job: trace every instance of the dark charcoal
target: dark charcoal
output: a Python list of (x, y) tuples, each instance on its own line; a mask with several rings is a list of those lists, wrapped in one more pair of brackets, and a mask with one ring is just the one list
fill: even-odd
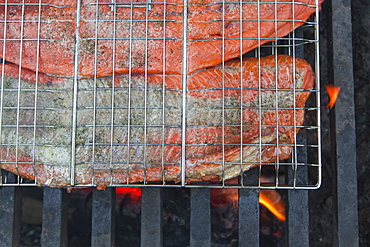
[(41, 226), (39, 225), (23, 224), (21, 230), (21, 245), (24, 246), (40, 246), (41, 232)]

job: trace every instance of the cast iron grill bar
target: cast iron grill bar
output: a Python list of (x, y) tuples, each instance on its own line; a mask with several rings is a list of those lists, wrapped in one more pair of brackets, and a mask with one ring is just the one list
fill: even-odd
[(205, 246), (211, 246), (211, 225), (210, 202), (210, 189), (206, 188), (192, 188), (191, 191), (190, 214), (190, 247)]
[(332, 0), (330, 4), (329, 18), (332, 25), (328, 35), (329, 52), (328, 71), (329, 80), (337, 86), (341, 86), (340, 98), (336, 104), (334, 111), (331, 112), (331, 127), (333, 135), (332, 139), (333, 161), (332, 167), (336, 167), (336, 187), (334, 191), (335, 204), (334, 223), (334, 246), (358, 246), (359, 242), (358, 231), (358, 206), (357, 183), (356, 148), (355, 114), (354, 91), (352, 43), (351, 0), (336, 1)]
[(91, 240), (91, 246), (97, 247), (102, 246), (115, 246), (115, 188), (108, 188), (104, 191), (100, 191), (96, 189), (93, 189), (92, 196), (92, 217)]
[(162, 188), (155, 188), (152, 187), (148, 188), (143, 188), (142, 191), (141, 216), (141, 247), (152, 246), (163, 246), (163, 237), (162, 220), (163, 216), (162, 211), (163, 204), (162, 197)]
[(43, 247), (66, 246), (68, 245), (67, 235), (68, 213), (69, 198), (65, 189), (55, 188), (43, 188), (43, 204), (42, 223), (41, 244)]
[[(22, 213), (22, 187), (1, 187), (0, 190), (0, 241), (1, 245), (6, 246), (19, 246), (20, 242), (21, 217)], [(15, 179), (15, 176), (9, 175)]]
[[(287, 222), (287, 238), (288, 246), (294, 246), (309, 247), (309, 211), (308, 207), (309, 203), (308, 198), (308, 190), (288, 190), (288, 198), (286, 204), (287, 209), (286, 210), (287, 214), (286, 218)], [(298, 186), (302, 184), (307, 184), (308, 180), (308, 170), (306, 166), (300, 166), (294, 165), (286, 169), (288, 184), (292, 184), (294, 186)], [(307, 140), (306, 129), (300, 131), (299, 135), (296, 136), (296, 143), (304, 144), (301, 146), (295, 146), (292, 158), (295, 159), (295, 163), (302, 163), (306, 164), (308, 162), (307, 157)], [(301, 58), (305, 57), (303, 46), (298, 46), (294, 51), (293, 57), (294, 56)], [(300, 29), (293, 31), (293, 35), (298, 38), (303, 38), (303, 31)]]
[[(309, 206), (308, 194), (308, 190), (288, 190), (288, 197), (286, 202), (287, 222), (287, 236), (288, 246), (294, 246), (309, 247), (309, 211), (308, 204)], [(297, 183), (297, 185), (307, 183), (308, 175), (307, 167), (301, 166), (295, 169), (289, 167), (287, 170), (288, 183), (290, 184)], [(307, 162), (307, 150), (303, 147), (297, 147), (299, 153), (298, 162)], [(306, 140), (306, 131), (301, 132), (297, 139), (300, 143), (304, 143)]]
[[(249, 246), (259, 246), (260, 240), (260, 216), (259, 193), (259, 189), (239, 189), (238, 191), (239, 195), (238, 200), (238, 217), (239, 223), (238, 241), (240, 247)], [(259, 169), (254, 169), (249, 172), (244, 174), (243, 179), (243, 184), (247, 186), (251, 184), (258, 183), (259, 173)]]
[(259, 189), (249, 189), (247, 190), (239, 189), (239, 198), (238, 202), (239, 206), (239, 213), (238, 211), (239, 219), (239, 232), (238, 237), (239, 237), (238, 241), (240, 247), (259, 246), (260, 240), (260, 220), (259, 222), (260, 216), (260, 207), (258, 198), (259, 198)]

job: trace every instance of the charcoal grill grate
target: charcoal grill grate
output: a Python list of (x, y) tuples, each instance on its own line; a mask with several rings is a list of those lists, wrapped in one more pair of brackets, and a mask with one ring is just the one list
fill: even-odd
[[(329, 7), (327, 15), (331, 16), (328, 34), (329, 34), (327, 46), (328, 50), (328, 63), (322, 63), (322, 68), (333, 69), (329, 72), (334, 78), (336, 86), (342, 86), (341, 95), (346, 100), (340, 100), (336, 106), (336, 110), (330, 113), (336, 116), (332, 120), (337, 125), (333, 131), (333, 142), (334, 148), (332, 157), (339, 170), (333, 176), (337, 178), (333, 185), (335, 192), (333, 212), (333, 246), (358, 246), (357, 191), (355, 149), (354, 99), (352, 95), (353, 87), (351, 49), (341, 49), (351, 45), (351, 10), (347, 1), (325, 1)], [(64, 189), (43, 188), (44, 196), (42, 246), (66, 246), (66, 222), (61, 219), (66, 219), (67, 210), (65, 206), (67, 195)], [(287, 223), (288, 233), (287, 246), (310, 246), (311, 237), (318, 238), (309, 233), (309, 218), (316, 212), (317, 208), (308, 209), (308, 190), (289, 190)], [(0, 190), (0, 242), (6, 246), (19, 246), (19, 236), (22, 190), (21, 186), (2, 186)], [(259, 227), (258, 189), (245, 190), (241, 189), (239, 193), (239, 246), (249, 245), (257, 246), (260, 241)], [(109, 188), (105, 191), (92, 191), (98, 195), (93, 198), (95, 204), (92, 223), (95, 227), (91, 235), (91, 246), (101, 246), (108, 243), (114, 247), (114, 226), (111, 213), (114, 199), (112, 192), (113, 188)], [(143, 188), (143, 198), (146, 202), (141, 214), (141, 220), (143, 225), (142, 238), (142, 246), (152, 245), (159, 246), (163, 245), (161, 221), (161, 217), (157, 220), (153, 220), (149, 217), (162, 215), (161, 194), (162, 188)], [(192, 241), (190, 246), (200, 246), (196, 243), (210, 246), (211, 236), (208, 229), (209, 221), (205, 225), (199, 224), (208, 216), (209, 208), (201, 207), (202, 212), (191, 217), (191, 227)], [(198, 210), (198, 205), (208, 204), (208, 189), (202, 188), (191, 189), (192, 197), (192, 210)], [(3, 173), (3, 185), (25, 185), (35, 183), (26, 181)], [(244, 182), (255, 179), (260, 177), (250, 175), (258, 169), (245, 173)], [(300, 159), (311, 159), (308, 155), (302, 155)], [(322, 61), (326, 60), (326, 56), (321, 56)], [(292, 178), (288, 175), (288, 180)]]
[[(259, 188), (298, 188), (311, 189), (318, 188), (321, 183), (319, 68), (318, 43), (318, 19), (319, 3), (308, 5), (297, 2), (257, 2), (258, 19), (247, 19), (241, 10), (236, 18), (227, 17), (231, 8), (238, 10), (246, 6), (255, 6), (251, 1), (225, 1), (203, 5), (185, 1), (182, 5), (176, 2), (143, 2), (133, 3), (113, 1), (78, 1), (75, 7), (75, 36), (69, 37), (70, 32), (62, 29), (61, 37), (48, 36), (44, 29), (54, 27), (49, 25), (71, 22), (66, 14), (51, 21), (44, 17), (42, 13), (64, 7), (36, 1), (18, 2), (9, 1), (2, 5), (5, 13), (14, 11), (20, 13), (20, 18), (3, 14), (2, 71), (6, 71), (10, 61), (30, 68), (28, 57), (34, 57), (36, 64), (33, 69), (37, 72), (48, 71), (44, 61), (46, 43), (54, 48), (54, 42), (65, 41), (74, 57), (70, 57), (73, 66), (63, 65), (70, 70), (62, 83), (53, 82), (41, 83), (44, 75), (36, 73), (35, 80), (39, 83), (30, 83), (23, 80), (26, 72), (20, 69), (16, 70), (17, 79), (13, 79), (2, 72), (0, 116), (1, 156), (3, 167), (13, 165), (17, 174), (26, 166), (33, 170), (34, 182), (19, 177), (15, 183), (9, 182), (4, 175), (1, 180), (2, 185), (32, 185), (36, 184), (53, 185), (53, 179), (41, 181), (39, 167), (58, 167), (69, 176), (63, 186), (123, 186), (161, 186)], [(279, 88), (277, 72), (273, 88), (263, 88), (262, 76), (258, 75), (258, 88), (245, 88), (242, 76), (238, 88), (227, 88), (227, 43), (237, 40), (241, 47), (245, 41), (256, 39), (258, 48), (248, 53), (239, 48), (239, 57), (257, 57), (260, 66), (262, 57), (273, 54), (286, 54), (296, 57), (303, 57), (303, 48), (312, 51), (310, 62), (316, 74), (315, 84), (312, 89), (298, 89), (297, 69), (294, 59), (292, 71), (286, 76), (291, 76), (294, 86), (289, 89)], [(195, 42), (218, 42), (221, 58), (222, 88), (192, 89), (189, 84), (192, 59), (189, 54)], [(193, 164), (189, 157), (192, 153), (212, 149), (222, 154), (219, 161), (212, 160), (212, 164), (220, 168), (218, 175), (222, 183), (189, 183), (187, 171)], [(169, 42), (176, 42), (181, 45), (181, 75), (173, 76), (182, 79), (179, 88), (170, 88), (168, 73), (172, 65), (167, 61)], [(192, 38), (191, 28), (198, 23), (220, 24), (222, 33), (216, 37)], [(211, 20), (193, 20), (190, 15), (194, 8), (202, 6), (222, 8), (222, 18)], [(279, 7), (291, 8), (293, 17), (299, 5), (314, 9), (312, 17), (308, 20), (284, 19), (279, 17)], [(263, 149), (270, 148), (281, 150), (288, 147), (293, 151), (290, 159), (273, 162), (261, 162)], [(294, 133), (294, 141), (290, 145), (280, 141), (280, 133), (276, 131), (275, 143), (262, 141), (264, 133), (268, 128), (276, 129), (287, 128)], [(244, 123), (243, 114), (246, 110), (254, 112), (261, 117), (266, 110), (276, 114), (276, 124), (264, 124), (261, 119), (253, 124)], [(156, 47), (161, 51), (158, 66), (163, 69), (158, 76), (163, 79), (156, 85), (150, 82), (152, 49)], [(191, 97), (192, 93), (206, 93), (210, 91), (221, 91), (222, 98), (198, 113), (197, 107), (201, 108), (203, 98)], [(235, 30), (240, 30), (251, 21), (257, 22), (257, 37), (240, 34), (228, 37), (226, 26), (235, 25)], [(291, 124), (280, 124), (280, 112), (286, 110), (298, 115), (303, 109), (310, 118), (300, 125), (294, 117)], [(280, 97), (294, 98), (305, 91), (311, 91), (311, 97), (304, 107), (297, 107), (294, 99), (292, 105), (280, 106)], [(258, 132), (253, 141), (243, 141), (243, 135), (239, 134), (239, 140), (230, 141), (227, 128), (233, 128), (241, 133), (249, 128), (257, 128)], [(254, 148), (259, 150), (255, 159), (228, 160), (226, 153), (231, 148), (240, 149), (240, 156)], [(278, 37), (277, 31), (281, 21), (304, 24), (284, 38)], [(204, 143), (204, 139), (193, 141), (189, 130), (197, 128), (206, 133), (216, 128), (216, 133), (208, 135), (212, 143)], [(255, 184), (244, 183), (242, 173), (253, 165), (259, 170)], [(120, 74), (119, 69), (104, 72), (100, 63), (120, 65), (128, 61), (127, 75)], [(131, 183), (129, 179), (122, 181), (116, 178), (122, 173), (131, 176), (131, 170), (142, 173), (142, 181)], [(270, 38), (263, 38), (261, 27), (266, 21), (274, 24), (274, 35)], [(238, 170), (233, 176), (239, 175), (239, 181), (233, 184), (225, 183), (231, 166)], [(176, 38), (171, 32), (170, 26), (177, 23), (182, 25), (182, 35)], [(263, 19), (261, 9), (272, 4), (273, 18)], [(176, 183), (166, 181), (170, 171), (169, 167), (179, 170)], [(212, 118), (196, 124), (192, 114), (197, 114), (198, 118), (206, 113), (208, 108)], [(244, 93), (258, 93), (255, 102), (242, 103)], [(166, 138), (170, 129), (176, 129), (179, 138), (170, 143)], [(151, 182), (151, 170), (154, 166), (160, 169), (157, 182)], [(308, 170), (314, 177), (305, 180), (297, 177), (301, 170)], [(172, 16), (168, 7), (181, 8), (179, 20)], [(268, 104), (263, 106), (264, 94), (270, 92), (275, 98)], [(308, 150), (315, 155), (313, 159), (305, 161), (300, 157)], [(281, 175), (290, 169), (293, 173), (293, 180), (281, 179)], [(227, 96), (228, 90), (235, 90), (239, 94), (238, 99)], [(298, 135), (315, 136), (308, 141), (299, 141)], [(84, 76), (86, 66), (92, 68), (90, 80)], [(127, 61), (120, 58), (123, 48), (128, 49)], [(265, 173), (272, 170), (274, 174), (274, 179), (265, 179)], [(99, 181), (101, 172), (105, 172), (106, 182)], [(231, 115), (239, 116), (235, 123), (228, 119)], [(246, 69), (241, 65), (236, 68), (242, 75)], [(274, 71), (278, 71), (279, 62), (276, 56)], [(169, 152), (177, 154), (177, 158), (167, 158)], [(87, 172), (91, 178), (78, 178)], [(140, 69), (141, 80), (135, 79)], [(17, 48), (19, 56), (12, 55)], [(174, 97), (177, 104), (169, 103)], [(132, 168), (121, 171), (122, 166)], [(163, 11), (163, 17), (159, 16), (158, 12)], [(199, 162), (206, 167), (210, 164)], [(30, 14), (31, 10), (39, 14)], [(153, 18), (153, 13), (160, 17)], [(90, 61), (90, 65), (83, 64)], [(263, 73), (260, 67), (259, 74)]]

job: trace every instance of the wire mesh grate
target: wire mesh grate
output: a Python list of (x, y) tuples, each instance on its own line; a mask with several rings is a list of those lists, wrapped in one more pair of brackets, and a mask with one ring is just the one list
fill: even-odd
[[(14, 1), (0, 2), (0, 13), (2, 68), (0, 103), (1, 185), (40, 185), (61, 187), (154, 186), (277, 188), (318, 188), (321, 182), (319, 71), (318, 56), (318, 12), (322, 1), (314, 0), (286, 1), (146, 1), (37, 1)], [(8, 171), (20, 175), (15, 181), (8, 179)], [(298, 177), (303, 172), (311, 176), (308, 180)]]

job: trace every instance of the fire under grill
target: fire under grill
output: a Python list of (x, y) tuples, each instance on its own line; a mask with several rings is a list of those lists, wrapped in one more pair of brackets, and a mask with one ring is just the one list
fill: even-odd
[[(190, 188), (187, 246), (210, 246), (216, 244), (213, 235), (215, 228), (211, 226), (212, 191), (226, 189), (235, 194), (237, 213), (237, 241), (230, 245), (255, 246), (261, 243), (260, 190), (283, 189), (304, 189), (283, 191), (286, 202), (286, 232), (282, 241), (284, 246), (310, 246), (308, 189), (318, 189), (321, 184), (321, 132), (322, 99), (327, 100), (320, 92), (320, 62), (335, 64), (337, 53), (328, 51), (328, 62), (321, 59), (319, 51), (319, 13), (321, 1), (222, 1), (218, 2), (178, 1), (165, 2), (91, 1), (8, 1), (1, 3), (2, 65), (0, 116), (1, 165), (0, 214), (0, 240), (7, 245), (19, 245), (22, 198), (31, 185), (47, 186), (43, 190), (42, 230), (40, 241), (42, 246), (71, 245), (67, 216), (72, 198), (65, 189), (92, 187), (90, 244), (95, 246), (120, 245), (117, 228), (122, 223), (116, 218), (117, 187), (141, 187), (140, 220), (140, 245), (172, 246), (164, 236), (163, 207), (166, 190)], [(357, 221), (345, 204), (351, 201), (342, 197), (354, 196), (358, 193), (345, 193), (344, 182), (349, 186), (357, 180), (349, 181), (355, 171), (348, 171), (349, 156), (335, 161), (338, 167), (345, 166), (345, 173), (338, 168), (337, 189), (338, 204), (336, 219), (338, 244), (343, 246), (358, 238), (356, 226), (348, 232), (346, 220)], [(334, 66), (324, 69), (324, 75), (342, 87), (343, 78), (350, 79)], [(352, 99), (336, 107), (347, 112)], [(349, 150), (333, 141), (338, 154)], [(332, 12), (338, 23), (348, 15)], [(335, 45), (337, 33), (333, 31), (327, 38)], [(347, 145), (354, 145), (354, 132)], [(337, 129), (343, 120), (335, 121)], [(334, 138), (341, 138), (340, 129)], [(352, 31), (341, 27), (342, 32)], [(353, 120), (348, 112), (348, 121)]]

